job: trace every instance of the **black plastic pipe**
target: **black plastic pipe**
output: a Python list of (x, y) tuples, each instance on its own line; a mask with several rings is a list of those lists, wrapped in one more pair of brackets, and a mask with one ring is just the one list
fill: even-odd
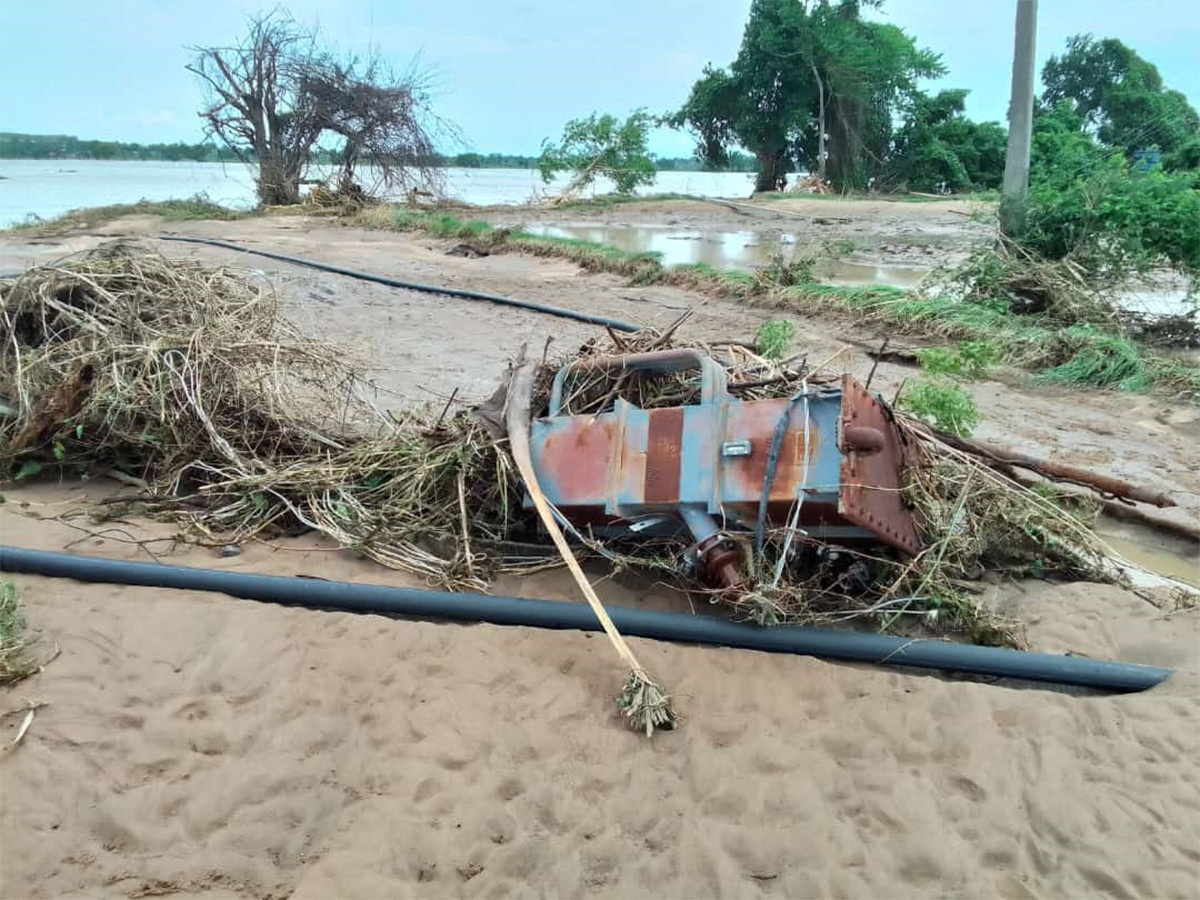
[(641, 327), (625, 321), (518, 299), (468, 290), (406, 282), (384, 276), (350, 269), (303, 258), (250, 248), (221, 240), (197, 237), (160, 235), (159, 240), (203, 244), (251, 254), (345, 276), (403, 289), (444, 295), (466, 299), (479, 300), (525, 309), (539, 313), (607, 327), (624, 332), (637, 332)]
[[(0, 550), (0, 570), (86, 581), (219, 592), (242, 598), (318, 609), (600, 632), (601, 627), (588, 606), (582, 604), (338, 582), (123, 561), (2, 546)], [(1170, 669), (1070, 656), (1056, 656), (932, 640), (913, 640), (876, 634), (796, 626), (763, 627), (704, 616), (617, 607), (608, 608), (613, 621), (623, 634), (654, 639), (817, 656), (831, 659), (932, 669), (1073, 685), (1119, 692), (1147, 690), (1170, 676)]]

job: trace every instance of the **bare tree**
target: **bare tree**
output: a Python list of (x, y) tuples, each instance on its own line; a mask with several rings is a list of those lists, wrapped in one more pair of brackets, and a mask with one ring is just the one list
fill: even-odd
[(247, 36), (234, 47), (193, 48), (197, 58), (187, 68), (201, 79), (207, 90), (206, 104), (200, 113), (209, 133), (231, 148), (245, 163), (258, 166), (257, 191), (262, 205), (297, 204), (315, 148), (324, 134), (344, 142), (339, 184), (353, 185), (357, 166), (376, 166), (375, 189), (408, 188), (420, 183), (427, 188), (437, 185), (433, 136), (439, 129), (452, 133), (454, 128), (431, 114), (427, 76), (415, 69), (397, 79), (373, 56), (362, 69), (355, 58), (342, 63), (318, 48), (318, 35), (299, 26), (288, 13), (279, 9), (251, 19)]
[(371, 168), (371, 191), (393, 193), (419, 186), (428, 191), (441, 186), (434, 137), (439, 135), (457, 138), (453, 126), (434, 115), (430, 107), (429, 76), (414, 66), (403, 77), (394, 76), (377, 57), (371, 57), (360, 70), (357, 60), (311, 68), (300, 86), (304, 104), (310, 104), (313, 117), (323, 123), (324, 130), (342, 139), (341, 164), (337, 177), (337, 186), (345, 190), (357, 186), (364, 165)]

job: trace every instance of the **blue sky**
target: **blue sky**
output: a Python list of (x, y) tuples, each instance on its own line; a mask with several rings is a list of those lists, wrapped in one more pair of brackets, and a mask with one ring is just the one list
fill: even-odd
[[(726, 66), (736, 55), (750, 0), (524, 0), (294, 0), (286, 5), (300, 21), (319, 25), (331, 44), (342, 50), (363, 51), (373, 44), (400, 69), (417, 53), (439, 73), (439, 111), (459, 126), (470, 150), (534, 153), (544, 137), (556, 136), (565, 120), (595, 111), (625, 112), (642, 105), (657, 113), (679, 106), (706, 61)], [(150, 142), (200, 139), (199, 86), (183, 66), (189, 57), (187, 45), (228, 43), (241, 32), (246, 16), (271, 5), (250, 0), (0, 0), (0, 130)], [(969, 88), (968, 113), (976, 118), (1003, 120), (1008, 98), (1015, 0), (889, 0), (878, 15), (911, 32), (921, 44), (942, 53), (950, 72), (937, 86)], [(1039, 64), (1077, 31), (1119, 37), (1158, 66), (1168, 85), (1183, 91), (1200, 108), (1200, 0), (1041, 0), (1039, 22)], [(665, 130), (654, 136), (652, 149), (663, 155), (690, 155), (689, 137)]]

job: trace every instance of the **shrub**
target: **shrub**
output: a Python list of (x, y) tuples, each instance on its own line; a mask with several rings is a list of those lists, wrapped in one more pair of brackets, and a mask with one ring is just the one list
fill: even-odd
[(968, 437), (978, 423), (978, 413), (971, 395), (965, 389), (944, 377), (920, 379), (906, 385), (899, 398), (898, 405), (939, 430), (963, 437)]
[(777, 361), (782, 360), (796, 332), (795, 324), (788, 320), (769, 320), (763, 322), (756, 334), (755, 343), (759, 355), (770, 360)]

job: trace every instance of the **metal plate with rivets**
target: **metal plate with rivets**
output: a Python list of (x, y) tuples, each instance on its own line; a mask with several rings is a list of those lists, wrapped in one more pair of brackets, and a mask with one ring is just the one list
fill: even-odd
[(889, 411), (870, 393), (848, 375), (843, 375), (838, 444), (842, 454), (838, 510), (843, 518), (871, 532), (884, 542), (911, 555), (920, 552), (922, 545), (914, 518), (903, 497), (906, 454), (902, 437)]

